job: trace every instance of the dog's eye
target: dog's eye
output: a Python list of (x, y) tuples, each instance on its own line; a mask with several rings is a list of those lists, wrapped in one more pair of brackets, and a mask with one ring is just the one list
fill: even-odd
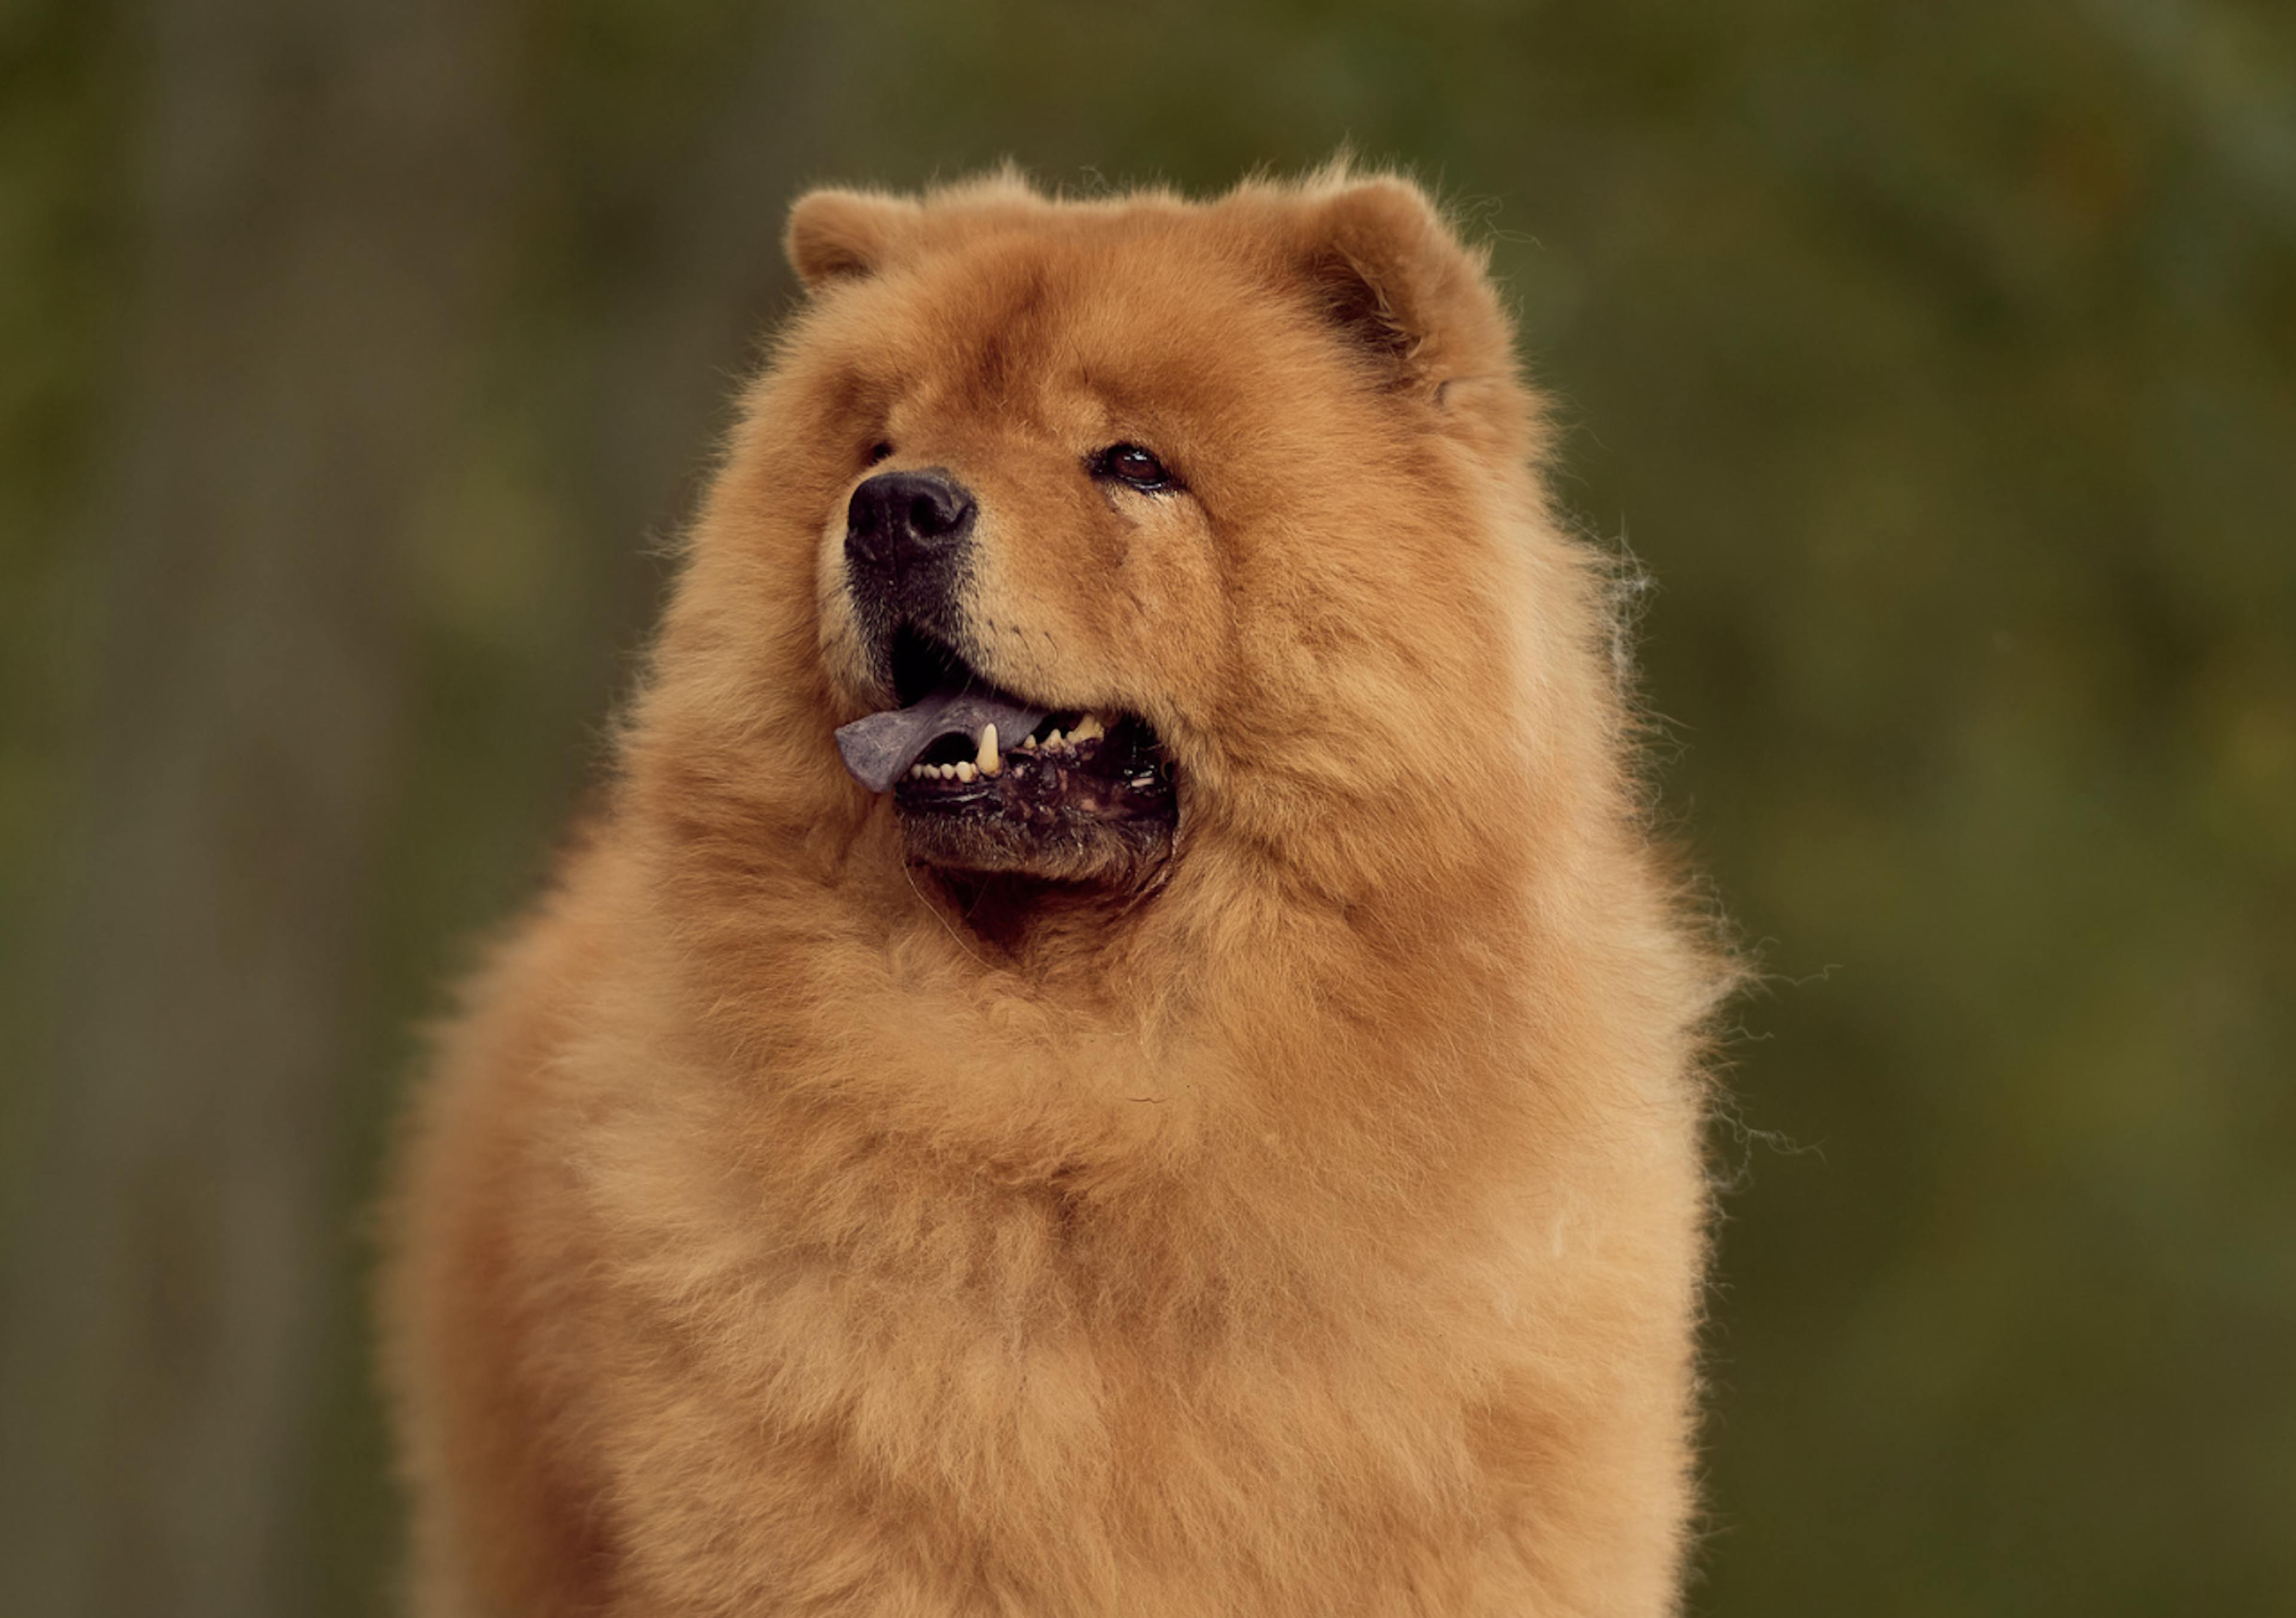
[(866, 454), (865, 464), (871, 465), (881, 463), (894, 454), (896, 448), (891, 442), (881, 440), (870, 448)]
[(1173, 480), (1166, 467), (1152, 453), (1136, 444), (1122, 443), (1103, 450), (1097, 458), (1097, 471), (1144, 491), (1154, 491), (1172, 487)]

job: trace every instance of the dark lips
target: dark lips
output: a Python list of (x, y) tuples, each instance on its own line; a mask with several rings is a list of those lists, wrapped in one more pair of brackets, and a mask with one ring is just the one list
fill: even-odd
[(1066, 829), (1171, 821), (1176, 805), (1170, 775), (1144, 722), (1120, 717), (1112, 731), (1089, 713), (1075, 722), (1073, 734), (1050, 727), (1042, 738), (1029, 734), (1019, 745), (966, 749), (953, 761), (911, 765), (896, 784), (896, 803), (906, 812), (994, 819), (1016, 829), (1046, 835)]
[(848, 771), (870, 793), (891, 794), (907, 832), (912, 854), (926, 864), (965, 869), (1135, 878), (1153, 869), (1168, 850), (1179, 815), (1173, 776), (1152, 726), (1138, 717), (1048, 710), (994, 686), (945, 644), (905, 626), (889, 647), (890, 684), (902, 705), (840, 726), (834, 738)]

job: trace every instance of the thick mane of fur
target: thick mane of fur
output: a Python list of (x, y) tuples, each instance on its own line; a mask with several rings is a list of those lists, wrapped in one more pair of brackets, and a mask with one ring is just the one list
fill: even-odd
[[(1406, 182), (1333, 173), (1193, 204), (1162, 193), (1054, 202), (1006, 177), (912, 199), (816, 193), (792, 217), (791, 255), (814, 292), (746, 402), (661, 635), (604, 825), (472, 992), (423, 1096), (398, 1189), (386, 1319), (419, 1518), (417, 1609), (427, 1614), (1659, 1614), (1671, 1609), (1685, 1534), (1704, 1188), (1697, 1154), (1699, 1032), (1725, 984), (1650, 850), (1614, 678), (1602, 566), (1554, 521), (1537, 474), (1544, 433), (1480, 260)], [(1180, 832), (1152, 891), (1044, 895), (1018, 932), (991, 937), (904, 850), (897, 817), (841, 769), (829, 733), (865, 710), (833, 560), (861, 450), (883, 437), (964, 472), (996, 517), (979, 589), (1018, 626), (992, 675), (1152, 719), (1181, 772)], [(1071, 445), (1120, 430), (1168, 444), (1188, 496), (1116, 522), (1075, 477)]]

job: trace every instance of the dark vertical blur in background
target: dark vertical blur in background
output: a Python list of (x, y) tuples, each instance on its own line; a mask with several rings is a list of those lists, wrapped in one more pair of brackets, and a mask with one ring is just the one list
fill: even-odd
[(2284, 1614), (2296, 1606), (2296, 16), (2275, 0), (1300, 4), (1300, 0), (857, 0), (803, 12), (713, 0), (14, 0), (0, 9), (0, 1610), (22, 1616), (380, 1614), (398, 1525), (365, 1358), (362, 1212), (421, 1021), (485, 929), (529, 895), (629, 672), (730, 390), (791, 294), (775, 245), (789, 196), (821, 178), (909, 185), (1011, 157), (1071, 190), (1152, 177), (1201, 190), (1355, 148), (1414, 167), (1494, 239), (1531, 363), (1570, 423), (1562, 492), (1583, 525), (1655, 574), (1643, 648), (1669, 798), (1767, 977), (1734, 1043), (1709, 1466), (1714, 1513), (1693, 1610), (1712, 1614)]

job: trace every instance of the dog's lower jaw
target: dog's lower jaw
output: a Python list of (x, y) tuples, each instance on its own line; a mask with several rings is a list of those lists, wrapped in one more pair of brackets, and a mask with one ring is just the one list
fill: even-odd
[(902, 841), (912, 864), (951, 875), (1030, 877), (1046, 882), (1092, 886), (1117, 894), (1138, 893), (1152, 886), (1170, 858), (1172, 837), (1168, 829), (1148, 825), (1113, 825), (1043, 838), (999, 825), (970, 824), (936, 816), (900, 814)]

